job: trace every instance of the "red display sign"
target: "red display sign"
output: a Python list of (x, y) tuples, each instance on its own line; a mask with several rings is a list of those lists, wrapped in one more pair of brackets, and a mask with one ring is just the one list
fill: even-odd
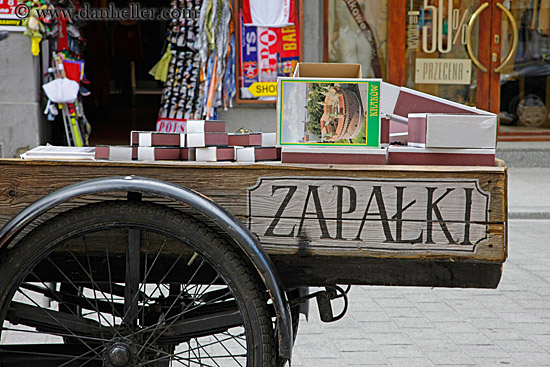
[(187, 120), (181, 119), (159, 118), (157, 122), (156, 131), (159, 132), (184, 133), (187, 131)]
[[(24, 31), (25, 28), (22, 25), (23, 20), (16, 16), (16, 10), (19, 5), (17, 0), (0, 0), (0, 30), (17, 31)], [(25, 11), (25, 9), (22, 10)]]
[(18, 4), (17, 0), (0, 0), (0, 17), (4, 15), (15, 15), (15, 8)]

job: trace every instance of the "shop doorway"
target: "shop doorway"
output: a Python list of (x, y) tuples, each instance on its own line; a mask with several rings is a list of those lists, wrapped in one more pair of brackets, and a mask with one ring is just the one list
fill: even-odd
[[(167, 20), (145, 20), (135, 21), (113, 20), (102, 20), (100, 21), (88, 21), (85, 29), (87, 48), (85, 56), (87, 77), (91, 83), (88, 87), (91, 94), (83, 99), (86, 115), (92, 127), (90, 138), (90, 145), (129, 145), (131, 130), (154, 130), (159, 110), (163, 84), (155, 80), (148, 72), (160, 59), (164, 50), (167, 26)], [(138, 0), (140, 8), (168, 8), (171, 0)], [(85, 0), (82, 5), (88, 3), (91, 8), (105, 8), (109, 5), (106, 0)], [(108, 0), (119, 9), (127, 8), (131, 0)]]

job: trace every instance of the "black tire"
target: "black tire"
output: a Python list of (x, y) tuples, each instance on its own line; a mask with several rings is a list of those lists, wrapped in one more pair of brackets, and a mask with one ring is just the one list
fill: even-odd
[[(153, 204), (121, 202), (116, 201), (90, 205), (69, 211), (41, 225), (13, 248), (0, 253), (0, 319), (4, 325), (0, 341), (0, 365), (29, 365), (34, 361), (43, 366), (79, 365), (92, 366), (169, 366), (173, 365), (206, 366), (273, 366), (275, 362), (275, 341), (266, 292), (257, 274), (236, 250), (210, 229), (195, 219), (175, 210)], [(44, 306), (35, 299), (50, 300)], [(14, 334), (20, 344), (13, 344)]]

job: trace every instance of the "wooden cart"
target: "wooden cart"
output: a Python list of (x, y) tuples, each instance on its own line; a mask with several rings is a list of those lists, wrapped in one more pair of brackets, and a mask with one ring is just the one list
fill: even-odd
[[(353, 166), (290, 165), (277, 163), (255, 164), (177, 162), (171, 163), (61, 162), (2, 160), (0, 164), (0, 316), (4, 322), (0, 350), (1, 366), (39, 360), (42, 365), (132, 366), (205, 365), (279, 366), (290, 359), (300, 302), (316, 297), (323, 321), (335, 320), (330, 301), (347, 296), (342, 284), (497, 288), (503, 264), (507, 256), (507, 173), (503, 164), (492, 167)], [(312, 295), (303, 294), (303, 286), (326, 287)]]

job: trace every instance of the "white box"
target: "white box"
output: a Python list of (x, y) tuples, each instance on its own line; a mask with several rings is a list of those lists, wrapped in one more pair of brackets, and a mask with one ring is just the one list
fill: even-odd
[(199, 148), (196, 148), (195, 152), (196, 156), (196, 161), (203, 162), (216, 162), (217, 160), (217, 148), (215, 147), (203, 147)]
[(253, 147), (235, 147), (236, 153), (236, 161), (239, 162), (254, 163), (255, 161), (255, 148)]
[(262, 146), (265, 147), (275, 147), (276, 145), (276, 133), (262, 133)]
[(495, 149), (497, 138), (497, 116), (493, 114), (457, 114), (415, 113), (408, 116), (409, 121), (408, 128), (408, 145), (418, 147), (435, 148), (480, 149)]
[[(155, 148), (153, 147), (143, 147), (141, 146), (137, 148), (138, 152), (138, 161), (155, 161)], [(140, 140), (141, 142), (141, 138), (140, 136)]]

